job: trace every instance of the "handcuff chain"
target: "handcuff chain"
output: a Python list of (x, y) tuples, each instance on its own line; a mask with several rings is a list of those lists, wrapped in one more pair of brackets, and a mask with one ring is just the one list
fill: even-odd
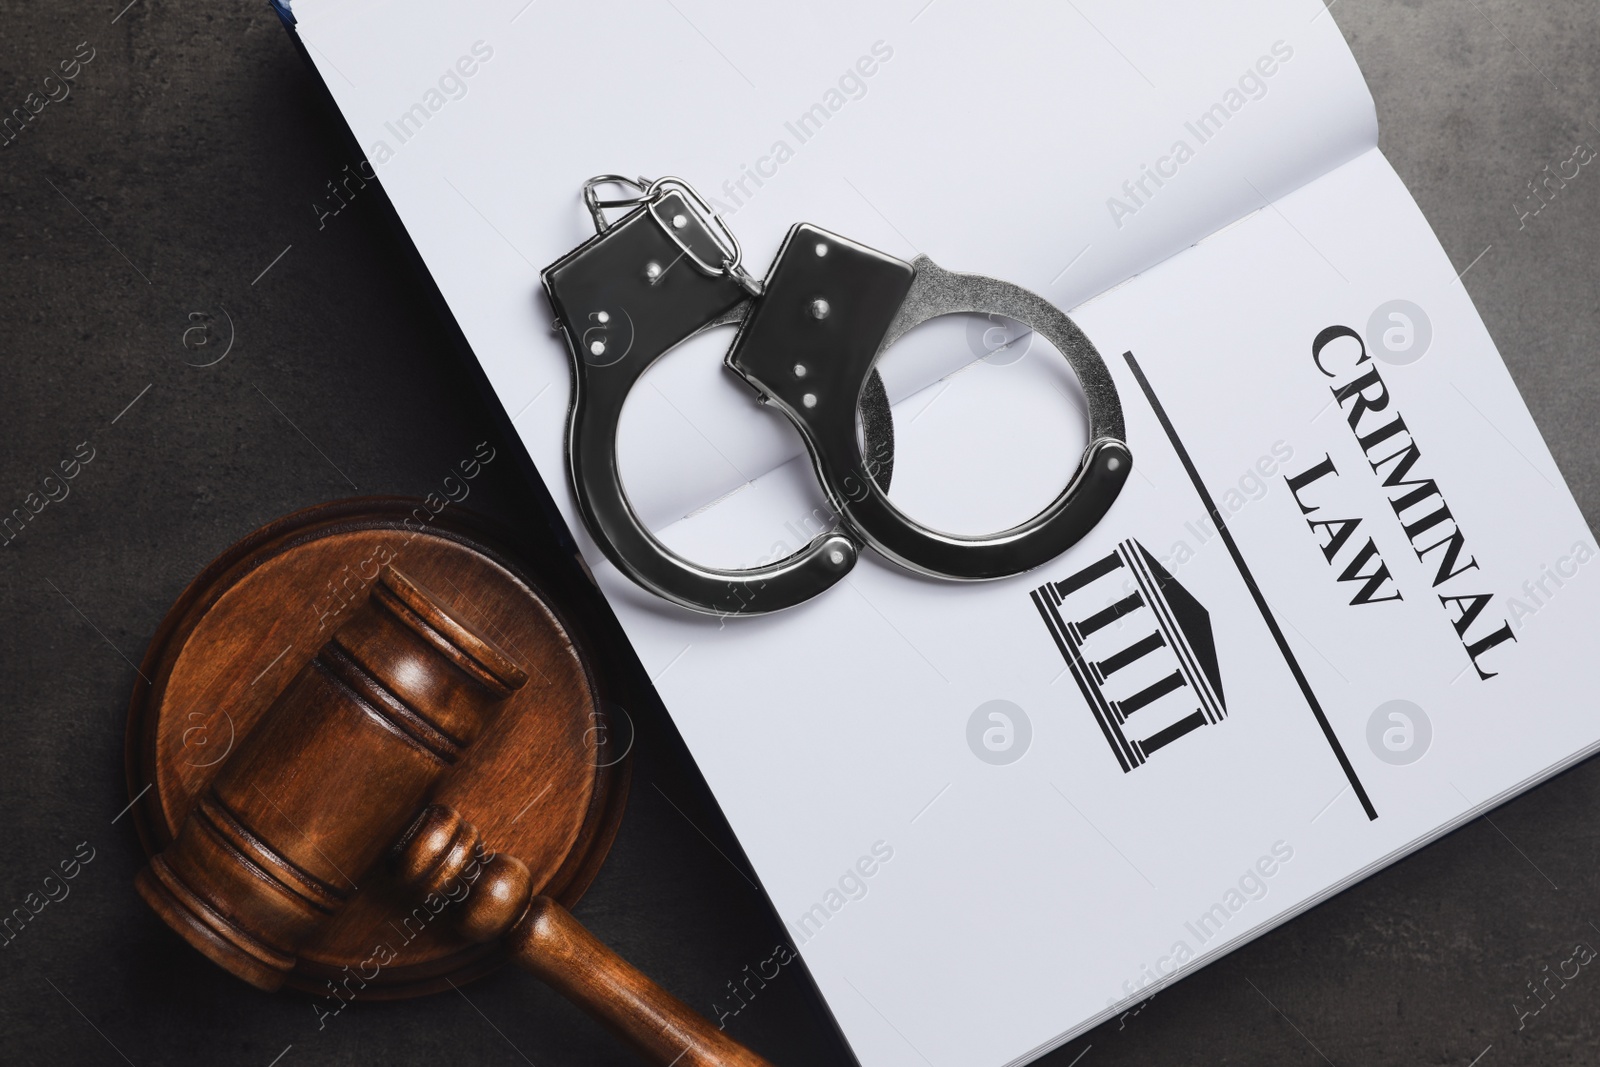
[[(588, 179), (583, 185), (583, 200), (593, 219), (598, 234), (604, 234), (613, 224), (604, 217), (604, 209), (627, 207), (652, 207), (668, 193), (678, 192), (721, 254), (721, 263), (713, 263), (694, 250), (672, 225), (657, 217), (655, 221), (686, 257), (705, 275), (731, 278), (753, 296), (761, 296), (763, 283), (742, 266), (742, 246), (726, 223), (710, 206), (692, 185), (680, 178), (667, 176), (652, 180), (642, 177), (632, 179), (616, 174), (603, 174)], [(603, 185), (620, 185), (638, 190), (638, 195), (601, 200), (596, 189)]]

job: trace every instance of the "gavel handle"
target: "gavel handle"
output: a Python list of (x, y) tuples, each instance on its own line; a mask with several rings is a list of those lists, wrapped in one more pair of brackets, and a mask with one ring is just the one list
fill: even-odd
[(558, 901), (532, 892), (530, 871), (520, 860), (506, 854), (485, 854), (480, 831), (449, 806), (435, 805), (423, 810), (394, 848), (394, 863), (402, 882), (416, 889), (443, 895), (465, 885), (467, 891), (454, 911), (455, 926), (467, 939), (481, 943), (499, 940), (510, 948), (515, 960), (626, 1041), (657, 1067), (772, 1067), (769, 1061), (748, 1050), (610, 950), (582, 926)]
[(526, 914), (504, 938), (516, 961), (628, 1042), (651, 1063), (667, 1067), (769, 1067), (769, 1061), (745, 1048), (613, 952), (584, 928), (559, 902), (539, 895), (531, 900)]

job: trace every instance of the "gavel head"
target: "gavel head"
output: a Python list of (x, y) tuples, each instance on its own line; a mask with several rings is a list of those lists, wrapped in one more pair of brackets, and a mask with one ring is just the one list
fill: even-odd
[(136, 888), (167, 924), (218, 964), (261, 989), (276, 990), (295, 966), (298, 950), (359, 888), (377, 861), (412, 821), (434, 787), (484, 729), (496, 708), (527, 681), (527, 673), (489, 640), (465, 625), (421, 587), (390, 567), (383, 572), (368, 601), (345, 622), (292, 680), (192, 808), (173, 841), (137, 875)]

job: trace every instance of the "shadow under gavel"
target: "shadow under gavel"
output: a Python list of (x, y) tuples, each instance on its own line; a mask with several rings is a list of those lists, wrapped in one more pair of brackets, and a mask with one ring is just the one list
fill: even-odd
[(527, 867), (515, 857), (492, 852), (472, 825), (451, 808), (426, 801), (492, 721), (495, 711), (528, 680), (523, 668), (401, 573), (386, 567), (369, 598), (294, 677), (187, 815), (173, 840), (135, 878), (139, 893), (167, 924), (223, 968), (263, 990), (277, 990), (297, 964), (298, 954), (353, 896), (361, 880), (387, 857), (408, 888), (456, 901), (452, 913), (458, 932), (474, 942), (504, 939), (512, 957), (662, 1067), (771, 1067), (601, 944), (557, 901), (536, 893)]

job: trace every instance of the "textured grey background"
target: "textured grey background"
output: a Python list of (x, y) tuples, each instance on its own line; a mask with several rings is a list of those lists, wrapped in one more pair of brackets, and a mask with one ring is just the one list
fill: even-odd
[[(176, 2), (69, 2), (0, 5), (0, 105), (9, 111), (84, 39), (97, 51), (67, 102), (49, 105), (17, 143), (0, 151), (0, 426), (0, 511), (9, 511), (84, 440), (96, 458), (0, 555), (0, 807), (11, 821), (0, 839), (0, 911), (17, 906), (80, 841), (96, 850), (65, 901), (47, 906), (0, 954), (0, 1061), (34, 1064), (632, 1063), (598, 1028), (523, 975), (503, 972), (453, 995), (350, 1009), (319, 1031), (307, 997), (261, 995), (226, 977), (158, 925), (130, 889), (142, 855), (122, 810), (122, 723), (136, 662), (162, 614), (190, 577), (233, 540), (281, 512), (357, 492), (427, 493), (497, 425), (447, 355), (452, 340), (388, 229), (382, 193), (363, 194), (319, 231), (311, 205), (352, 157), (291, 42), (266, 6)], [(1520, 1031), (1514, 1004), (1580, 940), (1600, 946), (1600, 765), (1576, 769), (1157, 996), (1137, 1014), (1098, 1029), (1049, 1058), (1056, 1067), (1165, 1064), (1578, 1065), (1600, 1060), (1600, 973), (1591, 965)], [(1522, 230), (1514, 206), (1543, 167), (1568, 158), (1579, 140), (1600, 148), (1600, 11), (1584, 0), (1340, 0), (1333, 10), (1376, 94), (1385, 147), (1458, 266), (1582, 507), (1595, 519), (1600, 436), (1591, 432), (1600, 379), (1590, 355), (1600, 338), (1595, 238), (1600, 232), (1600, 173), (1589, 167)], [(673, 734), (642, 700), (639, 762), (630, 810), (610, 860), (579, 912), (598, 934), (702, 1010), (782, 936)], [(788, 967), (730, 1026), (782, 1064), (839, 1062), (842, 1054), (800, 971)], [(521, 527), (524, 551), (559, 569), (554, 541), (536, 529), (540, 502), (505, 461), (480, 478), (467, 505)], [(219, 350), (183, 347), (192, 312), (235, 323), (236, 345), (215, 367), (189, 367)], [(982, 871), (952, 888), (952, 921), (982, 921)]]

